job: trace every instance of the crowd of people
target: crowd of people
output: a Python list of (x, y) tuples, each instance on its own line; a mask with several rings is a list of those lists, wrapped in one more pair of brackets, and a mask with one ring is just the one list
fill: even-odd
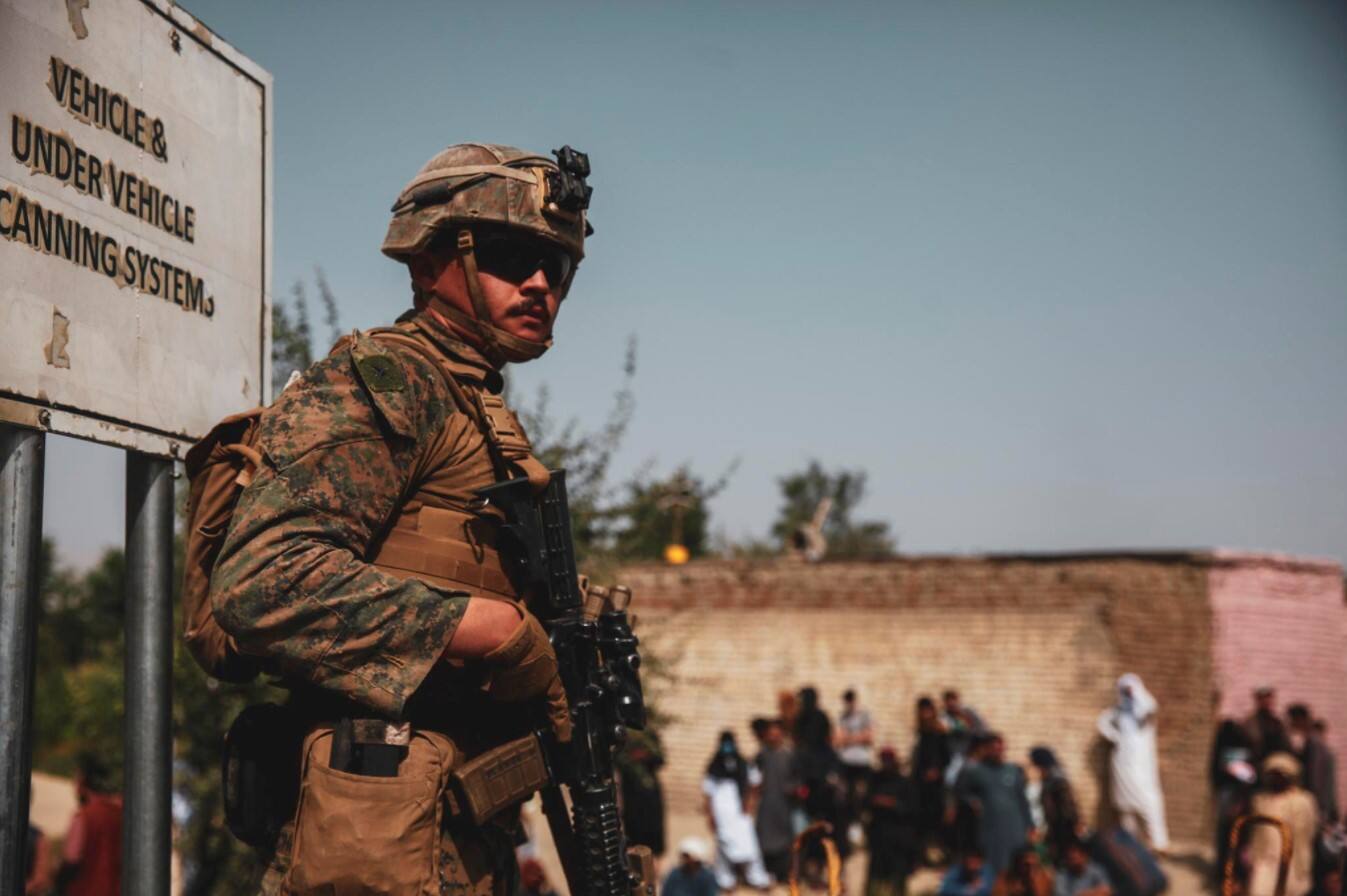
[[(1315, 717), (1310, 706), (1295, 703), (1287, 708), (1284, 716), (1278, 712), (1275, 689), (1261, 686), (1254, 692), (1255, 710), (1246, 719), (1222, 719), (1214, 740), (1211, 765), (1211, 785), (1217, 814), (1216, 845), (1219, 867), (1223, 868), (1229, 855), (1229, 834), (1237, 818), (1250, 813), (1276, 818), (1287, 826), (1293, 845), (1286, 896), (1341, 896), (1343, 890), (1342, 867), (1347, 857), (1347, 841), (1337, 800), (1336, 757), (1326, 741), (1327, 723)], [(1268, 825), (1254, 828), (1235, 862), (1249, 896), (1270, 896), (1275, 889), (1281, 845), (1279, 833)]]
[[(920, 867), (947, 867), (939, 891), (950, 896), (1105, 896), (1109, 891), (1106, 873), (1091, 860), (1072, 787), (1051, 748), (1038, 746), (1029, 753), (1029, 773), (1006, 757), (1005, 742), (953, 688), (944, 692), (940, 703), (924, 695), (915, 704), (915, 740), (906, 760), (893, 747), (876, 748), (872, 718), (849, 690), (834, 724), (812, 686), (780, 695), (776, 715), (751, 721), (757, 749), (752, 759), (744, 756), (733, 732), (723, 731), (703, 777), (705, 812), (716, 842), (713, 852), (694, 838), (679, 845), (679, 861), (666, 881), (664, 892), (672, 896), (730, 891), (742, 884), (761, 890), (789, 879), (794, 838), (811, 824), (826, 822), (836, 853), (843, 859), (859, 844), (868, 847), (867, 895), (898, 896), (906, 892), (908, 878)], [(802, 875), (816, 878), (824, 872), (821, 854), (802, 855)], [(1130, 734), (1129, 720), (1112, 718), (1114, 727)]]
[[(893, 747), (877, 747), (872, 718), (852, 690), (844, 693), (835, 723), (811, 686), (780, 694), (775, 715), (751, 720), (756, 749), (748, 758), (731, 730), (721, 734), (705, 769), (701, 790), (715, 848), (696, 837), (684, 838), (662, 889), (663, 896), (715, 896), (743, 884), (761, 891), (789, 879), (795, 837), (809, 826), (825, 822), (839, 857), (863, 844), (868, 850), (866, 896), (903, 896), (910, 876), (921, 867), (942, 869), (939, 896), (1109, 896), (1120, 889), (1100, 862), (1064, 768), (1050, 746), (1033, 746), (1023, 767), (1007, 758), (1004, 739), (954, 689), (915, 701), (912, 746), (905, 759)], [(1213, 742), (1210, 775), (1216, 818), (1217, 875), (1224, 869), (1235, 819), (1254, 813), (1284, 822), (1293, 842), (1286, 896), (1342, 896), (1347, 837), (1337, 803), (1336, 757), (1327, 741), (1327, 724), (1302, 703), (1279, 712), (1274, 689), (1259, 687), (1250, 716), (1221, 720)], [(1119, 678), (1115, 702), (1098, 716), (1097, 731), (1110, 746), (1109, 802), (1121, 828), (1159, 854), (1170, 848), (1156, 752), (1157, 702), (1137, 675)], [(55, 862), (42, 832), (29, 830), (26, 894), (115, 892), (119, 877), (121, 804), (102, 762), (85, 755), (76, 780), (79, 808)], [(664, 760), (655, 735), (635, 732), (622, 759), (622, 798), (628, 839), (665, 853), (664, 809), (658, 774)], [(1241, 841), (1234, 865), (1242, 896), (1273, 896), (1282, 846), (1276, 828), (1262, 824)], [(523, 855), (519, 891), (526, 896), (546, 896), (550, 891), (537, 857)], [(803, 855), (804, 877), (819, 877), (823, 869), (819, 853)]]
[[(1049, 745), (1034, 746), (1022, 766), (1007, 758), (1004, 739), (951, 688), (937, 701), (924, 695), (915, 702), (912, 747), (904, 758), (893, 747), (877, 747), (872, 718), (852, 690), (845, 692), (835, 722), (823, 707), (815, 688), (781, 693), (775, 715), (751, 720), (756, 749), (747, 757), (733, 732), (723, 731), (705, 768), (701, 789), (714, 847), (695, 837), (683, 839), (661, 892), (667, 896), (715, 896), (742, 884), (760, 891), (789, 879), (795, 837), (809, 826), (825, 822), (839, 857), (863, 844), (867, 850), (867, 896), (903, 896), (910, 875), (923, 866), (940, 870), (939, 896), (1103, 896), (1136, 891), (1116, 884), (1092, 841), (1066, 772)], [(1273, 688), (1254, 691), (1255, 710), (1245, 719), (1222, 719), (1214, 739), (1210, 770), (1216, 825), (1217, 874), (1226, 864), (1232, 826), (1242, 815), (1263, 815), (1285, 823), (1293, 843), (1286, 896), (1342, 896), (1347, 842), (1337, 800), (1336, 757), (1327, 742), (1327, 724), (1302, 703), (1279, 712)], [(1115, 702), (1098, 716), (1097, 731), (1110, 746), (1109, 801), (1119, 824), (1137, 842), (1163, 854), (1169, 847), (1156, 750), (1157, 702), (1135, 674), (1119, 678)], [(108, 770), (92, 756), (84, 756), (76, 782), (80, 807), (55, 862), (42, 832), (29, 830), (27, 894), (115, 892), (120, 860), (120, 798), (108, 784)], [(630, 742), (622, 766), (624, 822), (631, 840), (664, 854), (664, 810), (658, 775), (664, 760), (656, 736), (640, 732)], [(1240, 844), (1234, 865), (1243, 896), (1273, 896), (1282, 846), (1275, 827), (1257, 825)], [(521, 894), (543, 896), (550, 891), (537, 858), (522, 857)], [(824, 868), (820, 853), (803, 855), (803, 876), (819, 878)]]
[[(744, 885), (761, 890), (789, 878), (794, 838), (812, 823), (826, 822), (840, 857), (863, 844), (868, 850), (866, 896), (900, 896), (917, 868), (935, 868), (941, 873), (940, 896), (1102, 896), (1139, 891), (1151, 883), (1142, 879), (1116, 880), (1130, 864), (1164, 884), (1153, 856), (1170, 850), (1156, 748), (1157, 702), (1139, 677), (1128, 674), (1118, 680), (1115, 702), (1098, 715), (1097, 731), (1110, 748), (1108, 803), (1117, 826), (1100, 835), (1083, 818), (1069, 778), (1051, 746), (1033, 746), (1022, 765), (1007, 758), (1004, 739), (954, 689), (915, 701), (915, 737), (907, 756), (876, 744), (872, 719), (851, 690), (842, 695), (841, 712), (832, 720), (812, 687), (780, 695), (776, 714), (751, 721), (757, 752), (747, 757), (732, 731), (722, 732), (705, 770), (702, 790), (715, 848), (692, 838), (679, 844), (679, 861), (664, 885), (668, 896), (708, 896)], [(1252, 811), (1287, 821), (1295, 842), (1288, 896), (1342, 896), (1334, 758), (1324, 739), (1324, 724), (1300, 704), (1278, 717), (1271, 689), (1258, 690), (1258, 709), (1246, 720), (1222, 723), (1211, 764), (1222, 864), (1232, 821)], [(1279, 850), (1274, 828), (1255, 828), (1240, 849), (1238, 878), (1245, 896), (1271, 896)], [(803, 876), (821, 875), (821, 856), (805, 854)], [(1109, 848), (1131, 850), (1124, 861), (1110, 861)]]

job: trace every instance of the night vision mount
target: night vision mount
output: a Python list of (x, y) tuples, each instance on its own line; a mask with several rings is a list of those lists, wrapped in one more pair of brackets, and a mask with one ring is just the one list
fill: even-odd
[(587, 154), (578, 151), (565, 144), (561, 149), (553, 150), (559, 170), (547, 172), (546, 179), (548, 201), (569, 214), (575, 214), (588, 208), (593, 190), (586, 182), (591, 170)]

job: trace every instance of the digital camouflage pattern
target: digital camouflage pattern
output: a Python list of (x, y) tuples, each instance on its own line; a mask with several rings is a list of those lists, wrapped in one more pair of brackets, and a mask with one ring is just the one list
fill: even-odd
[[(244, 652), (261, 657), (299, 690), (289, 706), (300, 716), (322, 717), (323, 710), (305, 706), (304, 692), (353, 703), (370, 715), (444, 728), (425, 708), (452, 710), (463, 733), (452, 736), (467, 757), (502, 741), (501, 725), (520, 725), (522, 709), (500, 710), (439, 660), (473, 594), (469, 589), (433, 587), (414, 577), (397, 577), (371, 564), (390, 523), (409, 506), (470, 508), (475, 491), (497, 481), (488, 445), (476, 421), (458, 409), (441, 372), (417, 351), (364, 333), (340, 341), (329, 356), (306, 370), (261, 416), (258, 445), (266, 461), (240, 497), (211, 581), (214, 616)], [(514, 872), (513, 849), (505, 832), (493, 826), (477, 831), (446, 826), (441, 837), (441, 893), (479, 895), (505, 892)], [(453, 338), (433, 318), (420, 313), (399, 327), (431, 347), (464, 390), (500, 391), (502, 378), (476, 351)], [(262, 893), (278, 893), (289, 862), (290, 824), (285, 825), (263, 881)]]
[[(400, 580), (366, 563), (371, 547), (396, 510), (420, 465), (417, 460), (440, 434), (455, 409), (442, 377), (426, 360), (379, 345), (366, 337), (311, 366), (262, 416), (258, 444), (267, 462), (241, 495), (211, 581), (215, 617), (244, 652), (269, 659), (286, 674), (354, 700), (378, 714), (398, 719), (405, 703), (436, 662), (466, 607), (465, 595), (450, 596), (413, 579)], [(401, 388), (375, 391), (364, 382), (357, 355), (383, 357), (400, 372)]]

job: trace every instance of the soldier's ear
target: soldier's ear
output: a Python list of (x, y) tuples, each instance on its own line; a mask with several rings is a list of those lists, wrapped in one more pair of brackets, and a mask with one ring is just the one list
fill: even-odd
[[(428, 249), (408, 258), (407, 263), (413, 285), (426, 292), (434, 292), (438, 284), (441, 292), (448, 291), (453, 293), (466, 292), (463, 282), (462, 265), (456, 257)], [(442, 282), (445, 272), (452, 268), (456, 275), (448, 282)]]

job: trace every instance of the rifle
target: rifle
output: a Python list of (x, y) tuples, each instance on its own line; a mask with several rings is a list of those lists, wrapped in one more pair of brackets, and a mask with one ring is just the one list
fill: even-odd
[[(513, 549), (502, 553), (510, 558), (516, 583), (532, 595), (530, 608), (544, 625), (554, 648), (573, 723), (573, 735), (569, 744), (558, 743), (549, 728), (536, 732), (549, 780), (542, 788), (543, 809), (559, 852), (572, 896), (655, 896), (654, 864), (648, 847), (627, 848), (618, 808), (614, 755), (626, 739), (627, 729), (644, 729), (646, 714), (640, 679), (638, 643), (626, 612), (631, 596), (630, 589), (583, 586), (576, 570), (564, 470), (553, 471), (546, 489), (537, 497), (526, 477), (509, 480), (478, 491), (478, 497), (505, 513), (502, 534)], [(570, 796), (571, 816), (567, 816), (563, 785)]]

